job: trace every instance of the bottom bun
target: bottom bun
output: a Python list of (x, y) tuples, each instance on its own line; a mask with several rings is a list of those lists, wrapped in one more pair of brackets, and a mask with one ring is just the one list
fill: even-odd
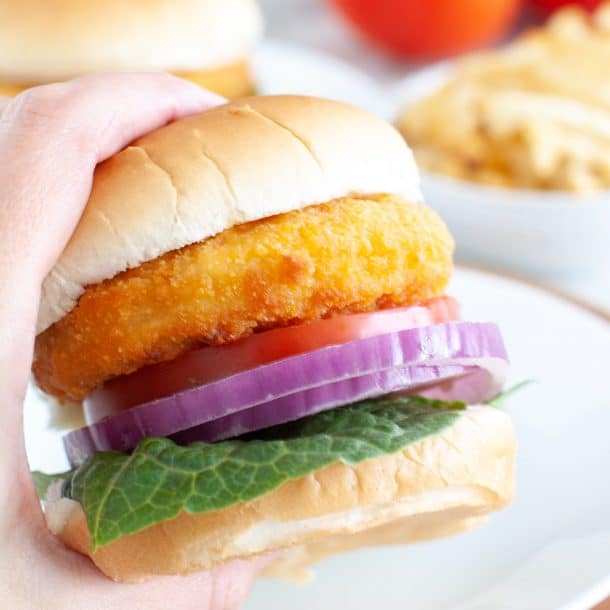
[(480, 525), (488, 513), (508, 505), (513, 495), (516, 445), (513, 427), (507, 415), (493, 407), (470, 407), (444, 432), (413, 444), (400, 452), (350, 465), (336, 463), (312, 474), (287, 482), (275, 490), (255, 500), (204, 514), (181, 513), (175, 518), (122, 538), (91, 554), (88, 528), (80, 505), (72, 500), (49, 497), (46, 509), (48, 527), (69, 547), (90, 557), (103, 573), (116, 581), (137, 582), (162, 574), (183, 574), (212, 567), (237, 558), (246, 558), (287, 548), (267, 570), (270, 575), (302, 580), (308, 576), (307, 566), (333, 554), (366, 546), (410, 543), (449, 535)]
[(331, 556), (364, 548), (378, 546), (394, 546), (410, 544), (454, 535), (482, 525), (487, 519), (489, 508), (484, 506), (470, 506), (462, 505), (435, 511), (406, 515), (378, 526), (373, 526), (355, 533), (331, 535), (304, 545), (298, 545), (284, 551), (264, 572), (265, 576), (302, 583), (311, 580), (314, 576), (311, 566)]

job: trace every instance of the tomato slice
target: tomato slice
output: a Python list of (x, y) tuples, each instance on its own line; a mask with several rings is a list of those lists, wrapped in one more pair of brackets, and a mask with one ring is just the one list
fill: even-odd
[(227, 345), (205, 347), (188, 352), (169, 362), (145, 367), (130, 375), (119, 377), (108, 382), (101, 388), (92, 393), (84, 402), (86, 420), (89, 425), (133, 406), (138, 405), (278, 360), (325, 347), (372, 336), (451, 321), (459, 319), (459, 305), (452, 297), (440, 297), (415, 306), (382, 310), (369, 313), (344, 315), (261, 332)]

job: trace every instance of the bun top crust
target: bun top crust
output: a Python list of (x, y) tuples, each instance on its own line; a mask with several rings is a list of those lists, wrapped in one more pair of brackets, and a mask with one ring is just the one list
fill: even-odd
[(97, 167), (89, 202), (77, 228), (61, 257), (44, 282), (37, 331), (42, 332), (72, 309), (85, 288), (171, 251), (205, 239), (236, 225), (349, 195), (387, 193), (401, 196), (412, 202), (421, 201), (418, 173), (411, 151), (396, 130), (384, 121), (361, 110), (335, 101), (295, 96), (270, 96), (246, 98), (176, 122), (145, 136)]
[(98, 71), (161, 70), (198, 71), (223, 65), (248, 57), (263, 28), (261, 14), (256, 0), (136, 0), (14, 0), (0, 4), (0, 70), (3, 80), (28, 83), (37, 83), (65, 79), (85, 73)]

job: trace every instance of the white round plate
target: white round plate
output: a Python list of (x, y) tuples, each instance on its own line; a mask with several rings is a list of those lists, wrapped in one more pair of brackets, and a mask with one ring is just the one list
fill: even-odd
[[(501, 325), (512, 362), (511, 382), (533, 378), (535, 382), (510, 399), (508, 408), (516, 425), (519, 442), (517, 495), (513, 506), (493, 516), (483, 528), (454, 538), (407, 547), (366, 550), (329, 560), (316, 567), (317, 579), (304, 587), (270, 580), (259, 580), (245, 610), (325, 610), (332, 609), (361, 610), (584, 610), (610, 594), (610, 442), (610, 385), (607, 378), (610, 359), (610, 321), (539, 288), (494, 274), (458, 268), (450, 292), (462, 301), (465, 320), (495, 320)], [(48, 412), (31, 391), (26, 404), (26, 441), (32, 467), (49, 472), (65, 468), (59, 432), (47, 430)]]
[(298, 94), (329, 98), (355, 105), (386, 118), (390, 116), (390, 100), (382, 94), (380, 86), (363, 72), (350, 64), (328, 54), (285, 42), (267, 40), (259, 46), (254, 61), (254, 72), (258, 94)]

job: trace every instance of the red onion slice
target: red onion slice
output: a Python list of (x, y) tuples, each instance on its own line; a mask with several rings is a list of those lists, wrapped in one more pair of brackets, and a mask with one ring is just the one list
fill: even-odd
[[(168, 437), (188, 429), (264, 404), (322, 386), (395, 369), (409, 365), (429, 365), (443, 367), (477, 365), (481, 359), (493, 359), (508, 360), (498, 326), (490, 323), (453, 322), (380, 335), (321, 349), (278, 361), (136, 407), (104, 420), (72, 432), (64, 437), (64, 444), (70, 461), (74, 464), (82, 463), (87, 456), (96, 451), (111, 450), (124, 451), (134, 448), (144, 437)], [(360, 393), (356, 397), (343, 394), (342, 404), (368, 397)], [(401, 389), (392, 385), (391, 391)]]
[(372, 398), (407, 389), (411, 393), (440, 379), (448, 380), (468, 374), (469, 369), (460, 365), (448, 366), (408, 365), (335, 382), (286, 396), (209, 422), (174, 435), (173, 440), (184, 445), (197, 441), (213, 442), (227, 439), (287, 422), (350, 403)]
[(179, 433), (172, 437), (177, 443), (186, 445), (196, 441), (213, 442), (227, 439), (291, 421), (352, 402), (373, 398), (392, 393), (415, 394), (447, 401), (459, 400), (471, 404), (484, 403), (498, 394), (505, 380), (508, 367), (507, 359), (489, 358), (476, 364), (465, 366), (459, 364), (439, 366), (424, 365), (406, 366), (334, 383), (294, 394), (223, 417)]
[(437, 382), (423, 389), (416, 389), (416, 393), (423, 396), (444, 401), (461, 401), (471, 405), (482, 404), (497, 396), (501, 391), (507, 376), (509, 366), (507, 360), (496, 358), (487, 358), (477, 363), (470, 361), (469, 370), (466, 374), (445, 379), (441, 379)]

